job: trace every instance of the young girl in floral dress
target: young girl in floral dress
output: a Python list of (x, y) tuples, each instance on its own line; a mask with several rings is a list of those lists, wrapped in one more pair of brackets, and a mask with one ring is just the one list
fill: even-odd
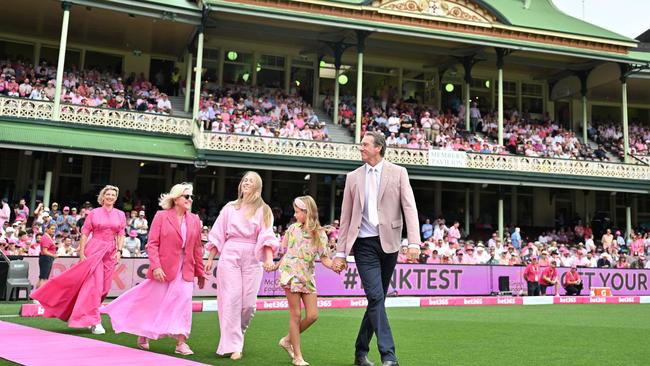
[[(293, 205), (296, 222), (288, 228), (281, 245), (287, 252), (275, 266), (280, 269), (280, 286), (284, 288), (288, 302), (290, 314), (289, 325), (289, 334), (280, 340), (279, 346), (285, 349), (293, 360), (293, 365), (309, 365), (303, 358), (300, 346), (300, 334), (310, 327), (317, 319), (318, 314), (316, 288), (314, 272), (314, 260), (319, 257), (324, 266), (331, 269), (332, 261), (329, 257), (328, 242), (324, 229), (320, 226), (316, 204), (312, 196), (303, 196), (295, 199)], [(305, 317), (302, 319), (301, 308), (301, 300), (305, 308)]]

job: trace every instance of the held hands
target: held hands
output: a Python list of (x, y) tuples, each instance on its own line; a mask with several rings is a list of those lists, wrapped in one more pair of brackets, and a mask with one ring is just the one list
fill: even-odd
[(335, 257), (333, 260), (332, 266), (332, 270), (338, 274), (342, 273), (340, 272), (347, 268), (347, 263), (345, 258), (341, 257)]
[(415, 263), (416, 263), (419, 261), (420, 249), (414, 247), (412, 248), (408, 248), (407, 253), (407, 258)]
[(198, 277), (198, 285), (199, 289), (203, 289), (205, 284), (205, 277)]
[(164, 282), (166, 279), (166, 275), (162, 269), (163, 268), (156, 268), (155, 270), (154, 268), (153, 274), (154, 280), (158, 281), (159, 282)]
[(208, 259), (204, 269), (206, 273), (210, 272), (212, 269), (213, 263), (213, 259)]
[(270, 260), (267, 259), (264, 263), (263, 265), (263, 269), (267, 272), (271, 272), (276, 270), (277, 268), (276, 264), (274, 263), (272, 259)]

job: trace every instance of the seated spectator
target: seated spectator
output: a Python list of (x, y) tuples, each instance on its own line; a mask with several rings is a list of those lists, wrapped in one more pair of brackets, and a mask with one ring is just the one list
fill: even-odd
[(141, 243), (138, 237), (138, 233), (136, 229), (131, 229), (128, 236), (124, 241), (124, 248), (127, 249), (131, 257), (140, 257), (140, 251)]

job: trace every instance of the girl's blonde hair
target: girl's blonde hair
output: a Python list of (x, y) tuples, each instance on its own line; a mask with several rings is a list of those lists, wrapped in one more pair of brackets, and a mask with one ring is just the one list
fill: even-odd
[(193, 191), (193, 185), (190, 183), (185, 182), (174, 185), (168, 193), (164, 193), (160, 195), (159, 202), (159, 206), (164, 209), (169, 209), (175, 206), (175, 199), (179, 198), (184, 194), (185, 190)]
[(105, 187), (101, 189), (98, 195), (97, 202), (98, 200), (99, 205), (103, 205), (103, 203), (104, 195), (105, 195), (107, 191), (112, 190), (116, 192), (116, 197), (119, 196), (119, 188), (115, 186), (110, 185), (106, 185)]
[[(261, 206), (263, 210), (263, 221), (264, 227), (268, 228), (272, 225), (273, 217), (270, 207), (264, 202), (261, 196), (262, 188), (262, 180), (258, 173), (251, 171), (247, 171), (242, 178), (238, 186), (238, 197), (236, 201), (231, 202), (238, 211), (245, 203), (249, 208), (245, 215), (246, 219), (252, 218)], [(245, 198), (242, 192), (242, 186), (245, 178), (249, 178), (252, 183), (252, 192)]]
[(318, 209), (315, 200), (311, 196), (307, 195), (305, 196), (301, 196), (296, 198), (296, 200), (300, 200), (304, 205), (307, 209), (302, 209), (294, 204), (294, 209), (299, 209), (306, 213), (306, 219), (303, 225), (303, 230), (309, 232), (312, 240), (312, 246), (316, 248), (323, 244), (321, 241), (321, 233), (323, 229), (320, 224), (319, 219)]

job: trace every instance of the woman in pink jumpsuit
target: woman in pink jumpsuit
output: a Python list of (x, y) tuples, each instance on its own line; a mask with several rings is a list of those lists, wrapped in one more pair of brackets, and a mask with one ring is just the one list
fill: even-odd
[(101, 310), (101, 312), (110, 315), (114, 331), (118, 333), (125, 332), (138, 335), (137, 346), (143, 349), (149, 350), (149, 339), (158, 339), (164, 337), (172, 337), (176, 339), (175, 353), (185, 355), (194, 354), (186, 342), (191, 330), (192, 322), (192, 298), (194, 277), (198, 277), (199, 289), (204, 287), (204, 268), (202, 258), (203, 247), (200, 236), (201, 226), (199, 217), (191, 212), (193, 197), (191, 184), (182, 183), (174, 185), (169, 193), (161, 195), (160, 205), (164, 210), (158, 211), (153, 220), (147, 243), (147, 252), (150, 264), (146, 280), (126, 292)]
[(94, 209), (87, 214), (82, 230), (82, 236), (79, 248), (79, 262), (60, 275), (50, 280), (30, 295), (33, 299), (38, 300), (45, 310), (43, 316), (48, 317), (55, 317), (68, 322), (68, 326), (72, 328), (80, 328), (91, 327), (93, 334), (102, 334), (106, 332), (101, 324), (99, 309), (103, 300), (110, 290), (115, 267), (120, 258), (122, 248), (124, 244), (124, 230), (126, 223), (126, 218), (123, 212), (113, 207), (120, 190), (114, 186), (105, 186), (98, 195), (98, 201), (101, 207)]
[(242, 357), (244, 334), (256, 310), (256, 301), (264, 270), (270, 271), (274, 269), (273, 257), (279, 246), (279, 243), (273, 232), (273, 217), (270, 208), (261, 198), (262, 180), (256, 172), (247, 172), (239, 183), (238, 192), (238, 199), (227, 204), (222, 210), (209, 234), (210, 252), (206, 266), (206, 272), (211, 270), (214, 257), (219, 254), (217, 273), (217, 286), (218, 312), (220, 327), (220, 339), (216, 354), (221, 355), (231, 354), (230, 359), (236, 360)]

